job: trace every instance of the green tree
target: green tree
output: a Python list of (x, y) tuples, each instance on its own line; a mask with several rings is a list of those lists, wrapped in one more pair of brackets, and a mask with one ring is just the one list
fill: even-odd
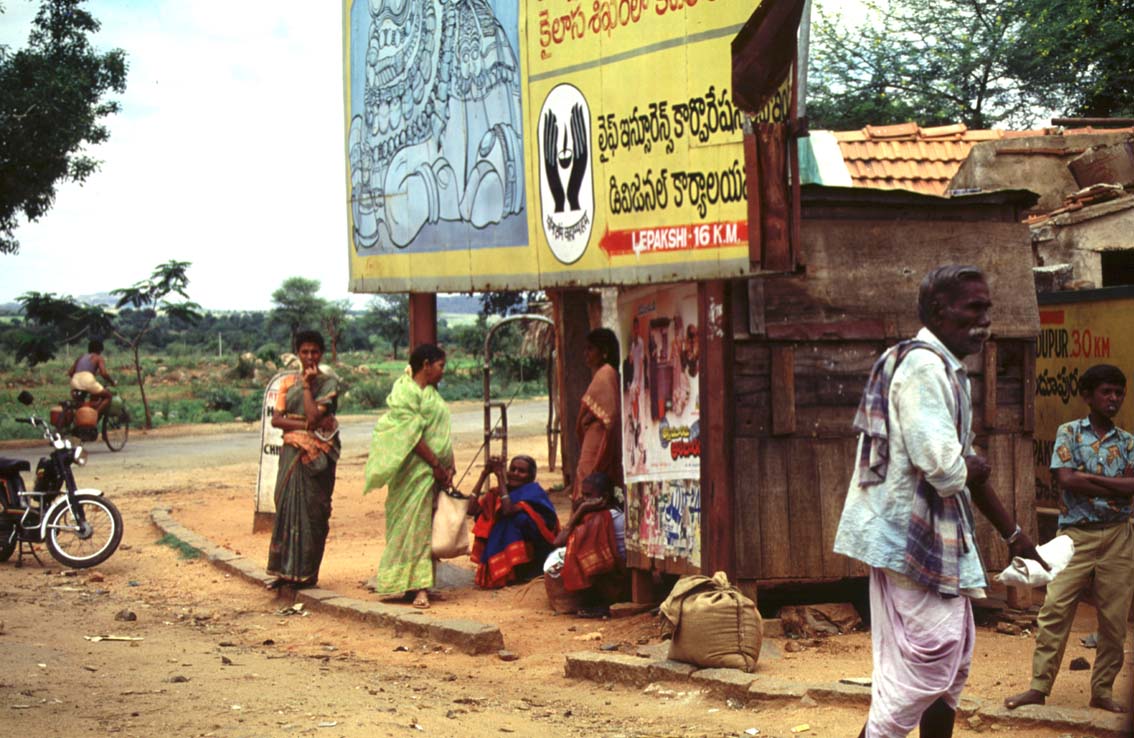
[(538, 291), (498, 291), (481, 293), (478, 298), (481, 305), (480, 316), (504, 316), (525, 311), (530, 303), (544, 299), (543, 293)]
[(391, 345), (393, 359), (398, 359), (398, 347), (408, 344), (409, 330), (409, 294), (391, 294), (389, 295), (376, 295), (370, 301), (362, 318), (364, 325), (369, 332), (382, 338)]
[(278, 289), (272, 293), (273, 309), (269, 319), (272, 324), (287, 326), (289, 338), (289, 346), (294, 349), (294, 339), (299, 330), (320, 324), (327, 302), (317, 295), (320, 288), (320, 281), (297, 276), (286, 279)]
[(119, 103), (106, 99), (109, 93), (125, 91), (127, 70), (125, 53), (118, 49), (103, 53), (93, 49), (88, 38), (101, 26), (82, 6), (84, 0), (43, 0), (33, 23), (27, 48), (12, 53), (7, 47), (0, 47), (0, 253), (16, 253), (20, 246), (13, 234), (20, 212), (29, 221), (36, 221), (52, 207), (58, 181), (84, 182), (98, 168), (99, 161), (83, 153), (85, 146), (99, 144), (109, 138), (109, 130), (99, 121), (119, 110)]
[[(136, 379), (144, 409), (145, 428), (152, 428), (152, 415), (145, 392), (145, 380), (140, 358), (140, 345), (157, 324), (159, 316), (174, 322), (195, 323), (200, 317), (200, 306), (188, 300), (187, 294), (189, 262), (171, 260), (156, 267), (149, 278), (138, 282), (130, 287), (112, 290), (111, 294), (117, 297), (118, 315), (112, 315), (99, 306), (80, 304), (72, 298), (40, 293), (27, 293), (18, 299), (24, 308), (25, 320), (32, 328), (27, 332), (37, 337), (21, 344), (25, 348), (19, 354), (32, 365), (53, 357), (58, 347), (86, 333), (93, 335), (113, 335), (118, 341), (131, 349)], [(176, 302), (170, 300), (170, 295), (178, 295), (185, 300)]]
[[(200, 319), (200, 306), (188, 300), (187, 288), (189, 281), (186, 274), (191, 262), (171, 260), (156, 267), (149, 278), (138, 282), (130, 287), (112, 290), (111, 294), (118, 297), (116, 307), (120, 309), (127, 305), (131, 306), (141, 319), (128, 332), (117, 324), (113, 331), (114, 335), (131, 349), (136, 379), (144, 409), (146, 429), (152, 428), (152, 415), (145, 392), (144, 379), (140, 357), (140, 347), (143, 340), (152, 329), (160, 313), (174, 322), (194, 323)], [(170, 295), (177, 295), (184, 299), (178, 303), (170, 300)]]
[(337, 362), (337, 355), (340, 342), (349, 321), (349, 313), (350, 303), (346, 299), (338, 301), (330, 302), (325, 305), (321, 318), (322, 327), (330, 346), (332, 354), (332, 362)]
[(1065, 114), (1095, 117), (1134, 116), (1134, 3), (1130, 0), (1031, 0), (1022, 4), (1021, 24), (1012, 59), (1019, 75), (1030, 81), (1047, 95), (1046, 107)]
[(79, 340), (85, 336), (100, 337), (110, 335), (113, 330), (113, 317), (101, 306), (80, 304), (70, 297), (59, 297), (50, 293), (29, 292), (19, 297), (18, 301), (22, 306), (25, 319), (23, 325), (15, 329), (9, 340), (14, 341), (16, 361), (26, 361), (31, 367), (54, 358), (60, 346)]
[(850, 129), (915, 120), (923, 126), (962, 122), (973, 128), (986, 128), (996, 123), (1025, 124), (1036, 114), (1036, 91), (1021, 80), (1014, 47), (1023, 19), (1024, 0), (891, 0), (884, 4), (867, 0), (865, 21), (860, 25), (848, 24), (838, 12), (818, 11), (814, 26), (807, 109), (813, 128)]

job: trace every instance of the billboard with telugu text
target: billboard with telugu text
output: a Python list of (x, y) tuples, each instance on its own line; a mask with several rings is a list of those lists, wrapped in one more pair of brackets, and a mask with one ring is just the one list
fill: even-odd
[[(585, 284), (632, 284), (736, 276), (749, 273), (746, 188), (741, 113), (731, 102), (731, 41), (759, 3), (717, 0), (344, 0), (345, 117), (351, 290), (366, 292), (526, 289)], [(783, 119), (788, 104), (787, 91), (769, 103), (768, 117)]]
[[(1128, 392), (1134, 380), (1134, 335), (1129, 327), (1134, 313), (1134, 287), (1117, 287), (1100, 289), (1039, 295), (1040, 332), (1036, 343), (1035, 456), (1037, 507), (1052, 509), (1058, 507), (1059, 499), (1049, 471), (1056, 431), (1061, 424), (1087, 415), (1088, 409), (1079, 396), (1078, 379), (1092, 365), (1103, 363), (1115, 365), (1124, 372), (1128, 381)], [(1115, 420), (1118, 426), (1134, 432), (1134, 404), (1129, 395)]]

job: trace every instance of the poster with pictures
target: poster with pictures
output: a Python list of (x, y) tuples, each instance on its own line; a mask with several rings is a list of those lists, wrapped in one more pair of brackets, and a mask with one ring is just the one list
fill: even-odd
[(681, 479), (700, 479), (699, 403), (698, 382), (700, 363), (698, 336), (696, 284), (686, 283), (636, 289), (624, 293), (619, 300), (620, 341), (623, 348), (622, 381), (623, 443), (625, 480), (629, 483)]

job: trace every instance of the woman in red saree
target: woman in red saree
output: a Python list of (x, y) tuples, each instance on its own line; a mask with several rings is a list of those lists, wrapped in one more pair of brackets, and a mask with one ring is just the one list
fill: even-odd
[(607, 475), (598, 472), (588, 476), (583, 482), (584, 498), (575, 510), (555, 541), (556, 546), (565, 546), (561, 576), (566, 591), (582, 593), (587, 606), (578, 613), (581, 617), (595, 617), (607, 614), (611, 603), (618, 601), (625, 593), (627, 581), (626, 573), (625, 524), (624, 513), (615, 505), (612, 482)]
[(621, 485), (622, 475), (620, 426), (621, 421), (619, 376), (617, 369), (619, 358), (619, 345), (613, 330), (598, 328), (588, 333), (584, 350), (584, 360), (593, 373), (592, 380), (582, 399), (576, 427), (579, 444), (579, 454), (572, 491), (572, 503), (577, 506), (582, 498), (582, 482), (592, 473), (601, 472), (607, 475), (615, 485)]

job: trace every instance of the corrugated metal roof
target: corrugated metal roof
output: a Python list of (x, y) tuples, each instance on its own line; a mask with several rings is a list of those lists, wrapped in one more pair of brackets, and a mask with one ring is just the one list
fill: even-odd
[(933, 195), (944, 195), (951, 180), (975, 143), (999, 139), (1043, 135), (1058, 132), (1051, 129), (1022, 131), (988, 130), (970, 130), (963, 123), (923, 128), (913, 122), (886, 126), (869, 126), (857, 131), (833, 132), (855, 186), (885, 189), (901, 189)]

